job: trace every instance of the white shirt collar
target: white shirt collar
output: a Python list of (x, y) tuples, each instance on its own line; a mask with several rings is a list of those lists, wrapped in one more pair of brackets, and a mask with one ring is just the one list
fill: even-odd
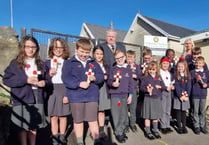
[(117, 65), (117, 67), (122, 68), (127, 68), (128, 64), (126, 62), (123, 66)]

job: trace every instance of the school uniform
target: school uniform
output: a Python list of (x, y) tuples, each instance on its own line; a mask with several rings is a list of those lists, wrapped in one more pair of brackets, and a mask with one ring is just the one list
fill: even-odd
[[(145, 119), (157, 119), (161, 118), (162, 114), (162, 107), (161, 102), (162, 90), (165, 90), (166, 88), (161, 78), (156, 76), (156, 77), (153, 78), (151, 75), (149, 75), (142, 78), (141, 86), (141, 90), (144, 94), (144, 99), (142, 111), (142, 117)], [(147, 91), (147, 87), (150, 83), (153, 88), (152, 93), (152, 95), (150, 95)], [(159, 85), (163, 88), (161, 89), (159, 89), (155, 88), (155, 85)]]
[[(78, 107), (86, 103), (89, 103), (94, 102), (95, 107), (98, 106), (99, 92), (99, 86), (104, 80), (104, 76), (102, 71), (99, 65), (95, 60), (90, 57), (88, 58), (86, 62), (80, 61), (76, 54), (70, 59), (65, 61), (63, 66), (62, 73), (62, 79), (64, 84), (67, 89), (67, 96), (70, 102), (72, 114), (75, 122), (75, 116), (76, 118), (77, 114), (79, 119), (76, 121), (93, 121), (97, 120), (97, 107), (94, 112), (86, 112), (85, 111), (89, 108), (85, 108), (85, 104), (83, 110), (76, 110), (78, 109), (73, 110), (73, 107)], [(85, 81), (87, 81), (87, 76), (86, 74), (90, 69), (91, 68), (96, 80), (90, 83), (89, 87), (86, 89), (81, 88), (80, 86), (80, 82)], [(94, 115), (93, 119), (89, 118), (90, 115), (91, 117), (91, 113)], [(86, 113), (82, 115), (86, 115), (84, 116), (80, 116), (78, 115), (84, 112)], [(78, 103), (78, 106), (76, 106), (76, 103)], [(83, 120), (78, 120), (81, 118)]]
[[(188, 98), (190, 95), (192, 86), (191, 85), (191, 81), (190, 79), (186, 79), (184, 75), (185, 74), (181, 74), (181, 78), (179, 81), (176, 77), (175, 79), (175, 83), (174, 85), (175, 87), (173, 101), (173, 110), (174, 108), (176, 112), (177, 126), (179, 129), (187, 127), (186, 126), (186, 109), (187, 111), (190, 107), (190, 103), (188, 99), (188, 101), (182, 101), (181, 102), (180, 97), (184, 96), (181, 94), (186, 91), (187, 95)], [(180, 129), (179, 131), (181, 131)]]
[[(162, 96), (161, 101), (163, 110), (162, 117), (160, 119), (160, 124), (162, 129), (169, 128), (170, 126), (170, 121), (171, 105), (171, 91), (164, 90), (162, 93)], [(171, 86), (171, 83), (173, 80), (171, 73), (167, 70), (165, 71), (161, 69), (160, 70), (160, 74), (163, 81), (166, 87), (166, 88)]]
[(134, 90), (132, 96), (132, 100), (131, 104), (128, 104), (128, 109), (130, 112), (130, 117), (127, 117), (126, 124), (128, 126), (130, 125), (132, 127), (135, 125), (136, 121), (136, 111), (138, 95), (138, 91), (139, 87), (138, 88), (139, 80), (140, 80), (142, 75), (141, 68), (140, 66), (134, 63), (130, 65), (127, 66), (132, 70), (132, 74), (136, 74), (137, 78), (132, 78), (134, 82)]
[(46, 88), (51, 82), (50, 77), (47, 70), (46, 70), (44, 66), (39, 70), (35, 64), (35, 59), (31, 60), (25, 60), (28, 67), (24, 69), (18, 67), (17, 61), (16, 60), (12, 60), (8, 67), (5, 70), (3, 78), (3, 83), (7, 86), (11, 88), (11, 94), (13, 105), (13, 112), (11, 118), (12, 122), (21, 128), (26, 129), (24, 130), (29, 130), (41, 128), (46, 126), (45, 119), (44, 108), (43, 104), (44, 102), (46, 92), (44, 87), (37, 87), (36, 85), (32, 85), (27, 83), (27, 79), (34, 73), (38, 75), (38, 80), (44, 80), (46, 84)]
[[(118, 136), (119, 136), (123, 135), (125, 127), (125, 123), (127, 116), (127, 99), (129, 95), (133, 93), (134, 86), (134, 82), (132, 78), (132, 73), (131, 69), (127, 67), (127, 64), (125, 64), (122, 67), (117, 65), (110, 68), (110, 69), (107, 82), (109, 87), (110, 87), (109, 92), (109, 93), (111, 97), (111, 111), (113, 119), (115, 135)], [(112, 84), (115, 80), (114, 76), (119, 70), (121, 73), (120, 83), (119, 87), (116, 88), (112, 86)]]
[[(100, 86), (99, 95), (100, 93), (99, 98), (99, 111), (102, 111), (109, 110), (111, 106), (110, 103), (110, 98), (108, 92), (107, 80), (104, 80), (104, 84), (103, 82)], [(107, 74), (109, 70), (109, 67), (107, 66), (102, 65), (104, 64), (99, 64), (101, 68), (104, 75), (108, 75)]]
[[(195, 61), (193, 60), (189, 62), (188, 65), (189, 71), (191, 71), (195, 69)], [(204, 70), (208, 71), (208, 68), (206, 62), (203, 66)]]
[[(69, 103), (65, 104), (63, 104), (63, 97), (66, 96), (66, 89), (61, 78), (62, 72), (62, 70), (63, 64), (65, 60), (62, 58), (57, 58), (56, 67), (56, 74), (52, 76), (52, 84), (51, 89), (52, 93), (49, 97), (48, 102), (48, 116), (66, 116), (70, 114), (70, 107)], [(48, 59), (45, 63), (49, 70), (53, 67), (53, 59), (49, 60)]]
[[(191, 95), (193, 106), (194, 112), (193, 110), (194, 127), (196, 128), (200, 128), (198, 127), (204, 128), (205, 126), (205, 107), (206, 103), (207, 89), (209, 86), (209, 73), (208, 71), (203, 69), (202, 70), (198, 70), (196, 69), (191, 71), (192, 83), (192, 88)], [(203, 88), (202, 86), (202, 82), (205, 82), (208, 86), (207, 88)], [(202, 79), (197, 82), (197, 76), (200, 76), (201, 78)]]

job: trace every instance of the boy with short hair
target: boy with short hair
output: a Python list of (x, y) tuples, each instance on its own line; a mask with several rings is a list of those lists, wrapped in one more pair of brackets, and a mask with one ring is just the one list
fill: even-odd
[[(188, 64), (188, 67), (190, 71), (195, 69), (195, 62), (197, 58), (197, 57), (202, 56), (202, 52), (200, 47), (194, 47), (192, 50), (192, 62), (191, 60)], [(203, 68), (205, 69), (203, 70), (208, 70), (207, 64), (205, 62)]]
[(99, 65), (95, 60), (90, 57), (90, 52), (92, 47), (91, 42), (87, 39), (79, 39), (76, 44), (75, 50), (76, 54), (70, 59), (65, 62), (62, 71), (62, 79), (67, 89), (67, 95), (69, 99), (74, 123), (74, 129), (77, 140), (78, 145), (84, 145), (83, 140), (84, 125), (84, 121), (87, 121), (93, 138), (95, 140), (95, 144), (97, 144), (99, 136), (99, 132), (97, 120), (98, 103), (99, 93), (99, 84), (103, 83), (104, 79), (103, 73)]
[(194, 130), (195, 134), (200, 134), (200, 132), (207, 134), (208, 132), (205, 127), (205, 107), (206, 103), (207, 89), (209, 85), (209, 72), (203, 68), (203, 67), (205, 63), (204, 58), (201, 56), (200, 56), (196, 58), (195, 65), (195, 69), (191, 71), (192, 83), (192, 88), (191, 97), (193, 105), (193, 120)]
[(153, 58), (152, 54), (152, 50), (148, 48), (144, 48), (142, 53), (143, 59), (143, 63), (142, 61), (141, 66), (142, 74), (144, 74), (147, 66), (150, 61), (151, 63), (151, 61)]
[(126, 57), (123, 51), (117, 49), (114, 55), (116, 63), (116, 65), (110, 68), (107, 83), (110, 88), (109, 87), (109, 92), (111, 99), (111, 112), (113, 120), (114, 128), (115, 135), (118, 142), (123, 143), (128, 139), (124, 132), (125, 126), (125, 122), (127, 118), (127, 104), (130, 104), (132, 100), (132, 95), (134, 87), (132, 76), (132, 72), (131, 70), (125, 62), (126, 61)]
[[(126, 54), (127, 58), (128, 67), (131, 68), (132, 72), (132, 78), (134, 81), (134, 89), (132, 97), (132, 101), (128, 106), (128, 108), (130, 112), (130, 116), (131, 117), (127, 116), (126, 125), (126, 131), (128, 131), (128, 129), (127, 129), (129, 126), (130, 125), (130, 127), (132, 131), (132, 132), (136, 132), (137, 130), (137, 128), (135, 124), (136, 122), (136, 112), (138, 93), (138, 84), (141, 78), (142, 74), (141, 69), (135, 62), (136, 56), (135, 51), (129, 50), (128, 50)], [(129, 122), (130, 120), (130, 123)]]

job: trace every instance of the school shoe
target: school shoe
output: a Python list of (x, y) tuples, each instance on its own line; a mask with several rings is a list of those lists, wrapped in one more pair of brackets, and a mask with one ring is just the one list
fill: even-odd
[(154, 131), (153, 134), (155, 137), (155, 138), (160, 139), (161, 137), (158, 131)]
[(182, 134), (183, 133), (183, 129), (181, 127), (177, 127), (179, 128), (176, 128), (176, 130), (178, 134)]
[(161, 128), (161, 132), (164, 134), (165, 134), (169, 133), (167, 132), (167, 128)]
[(200, 130), (202, 133), (207, 134), (208, 134), (208, 132), (206, 128), (204, 127), (202, 128), (201, 126)]
[(173, 131), (169, 126), (167, 129), (166, 127), (167, 133), (169, 133), (173, 132)]
[(132, 131), (133, 132), (135, 132), (133, 133), (137, 132), (137, 128), (136, 125), (132, 125), (134, 126), (130, 126), (130, 127)]
[(128, 140), (128, 138), (126, 134), (124, 133), (123, 132), (123, 136), (125, 140)]
[(200, 134), (200, 129), (201, 128), (197, 127), (195, 128), (194, 129), (194, 133), (198, 135)]
[(182, 130), (182, 134), (187, 134), (188, 132), (187, 128), (185, 127), (183, 127)]
[(126, 140), (125, 139), (123, 135), (116, 135), (116, 138), (119, 143), (125, 143)]
[(108, 140), (108, 137), (104, 131), (100, 131), (99, 134), (99, 138), (103, 140)]
[(84, 143), (77, 143), (77, 145), (84, 145)]
[(61, 143), (61, 145), (67, 145), (67, 141), (64, 134), (60, 134), (59, 139), (59, 140)]
[(126, 126), (124, 130), (124, 133), (129, 133), (130, 132), (129, 127), (130, 126)]
[(148, 139), (150, 140), (154, 140), (155, 138), (151, 132), (149, 133), (146, 132), (145, 134)]

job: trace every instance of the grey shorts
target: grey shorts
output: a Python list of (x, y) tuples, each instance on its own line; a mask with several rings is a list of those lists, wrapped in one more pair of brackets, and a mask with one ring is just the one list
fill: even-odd
[(70, 103), (72, 115), (74, 123), (79, 123), (85, 121), (91, 122), (92, 121), (96, 121), (97, 119), (98, 107), (98, 103), (96, 102), (86, 102), (84, 103)]

